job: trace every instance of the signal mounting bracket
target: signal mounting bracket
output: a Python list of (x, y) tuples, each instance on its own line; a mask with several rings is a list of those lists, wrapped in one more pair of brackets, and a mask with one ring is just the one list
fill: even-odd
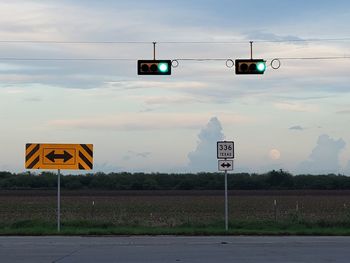
[(153, 60), (156, 60), (156, 46), (157, 42), (152, 42), (153, 44)]
[(253, 41), (249, 41), (250, 45), (250, 56), (252, 60), (253, 58)]

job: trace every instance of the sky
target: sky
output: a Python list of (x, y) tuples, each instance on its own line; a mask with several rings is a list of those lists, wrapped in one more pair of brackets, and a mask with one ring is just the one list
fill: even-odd
[[(85, 143), (94, 145), (94, 172), (217, 172), (216, 141), (232, 139), (235, 143), (234, 172), (253, 172), (262, 173), (275, 169), (282, 169), (295, 174), (339, 173), (350, 175), (350, 79), (349, 75), (350, 59), (299, 59), (310, 58), (350, 56), (350, 1), (272, 1), (219, 1), (183, 1), (102, 1), (77, 0), (50, 1), (15, 0), (0, 2), (0, 170), (24, 172), (25, 143)], [(137, 76), (137, 59), (153, 59), (152, 42), (156, 42), (156, 55), (158, 59), (178, 60), (178, 67), (172, 68), (172, 76)], [(226, 67), (226, 61), (250, 57), (249, 41), (253, 41), (253, 57), (267, 60), (267, 69), (263, 75), (235, 75), (234, 68)], [(270, 62), (280, 57), (280, 68), (273, 69)]]

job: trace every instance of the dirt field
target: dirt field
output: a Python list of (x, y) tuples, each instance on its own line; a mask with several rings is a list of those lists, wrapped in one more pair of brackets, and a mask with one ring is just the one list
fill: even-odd
[[(95, 220), (109, 222), (118, 225), (173, 226), (185, 224), (208, 224), (222, 221), (224, 216), (224, 191), (95, 191), (85, 190), (83, 191), (63, 191), (61, 200), (62, 220)], [(296, 220), (303, 219), (309, 221), (323, 220), (329, 222), (350, 220), (350, 191), (229, 191), (229, 220), (252, 220), (256, 221), (263, 220)], [(0, 224), (7, 224), (21, 220), (33, 219), (49, 221), (56, 221), (56, 213), (57, 199), (55, 190), (17, 190), (15, 191), (0, 191)]]

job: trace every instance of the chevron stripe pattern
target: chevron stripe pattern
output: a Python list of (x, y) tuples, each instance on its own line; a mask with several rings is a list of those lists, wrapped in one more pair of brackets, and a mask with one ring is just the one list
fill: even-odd
[(25, 149), (25, 169), (51, 169), (74, 170), (93, 170), (93, 144), (49, 144), (31, 143), (27, 143)]

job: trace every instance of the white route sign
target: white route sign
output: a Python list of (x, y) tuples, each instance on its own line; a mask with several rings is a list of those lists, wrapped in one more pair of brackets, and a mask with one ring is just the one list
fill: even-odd
[(218, 160), (218, 170), (221, 171), (233, 171), (233, 160)]
[(220, 159), (233, 159), (234, 157), (234, 142), (232, 141), (218, 141), (217, 144), (217, 158)]

